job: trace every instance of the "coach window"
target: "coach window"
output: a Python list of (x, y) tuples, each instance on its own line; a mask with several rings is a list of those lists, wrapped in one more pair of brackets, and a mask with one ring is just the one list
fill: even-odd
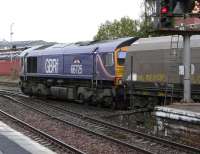
[(105, 66), (112, 66), (114, 62), (113, 59), (113, 53), (107, 53), (105, 59)]
[(118, 64), (120, 65), (124, 65), (126, 56), (126, 52), (120, 51), (118, 53)]

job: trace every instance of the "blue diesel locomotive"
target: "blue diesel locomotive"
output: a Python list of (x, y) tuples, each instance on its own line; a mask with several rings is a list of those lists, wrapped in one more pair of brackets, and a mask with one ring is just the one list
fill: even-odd
[(90, 102), (103, 105), (121, 108), (123, 107), (127, 107), (127, 105), (123, 103), (124, 96), (124, 92), (122, 84), (122, 79), (124, 72), (124, 66), (127, 49), (138, 38), (130, 38), (125, 38), (103, 41), (81, 42), (69, 44), (46, 45), (42, 46), (34, 47), (24, 51), (21, 55), (22, 70), (20, 77), (20, 82), (21, 90), (26, 94), (31, 95), (35, 95), (73, 100), (77, 100), (80, 102)]

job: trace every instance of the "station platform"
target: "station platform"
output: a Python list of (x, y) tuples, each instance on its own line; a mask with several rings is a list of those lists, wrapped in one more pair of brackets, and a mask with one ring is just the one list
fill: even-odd
[(52, 151), (45, 147), (34, 141), (28, 137), (14, 130), (4, 123), (0, 121), (0, 154), (54, 154), (56, 153)]
[(165, 106), (163, 106), (155, 107), (155, 116), (163, 118), (166, 118), (176, 120), (180, 120), (188, 122), (196, 123), (200, 124), (200, 103), (186, 103), (184, 104), (180, 103), (176, 103), (171, 105)]

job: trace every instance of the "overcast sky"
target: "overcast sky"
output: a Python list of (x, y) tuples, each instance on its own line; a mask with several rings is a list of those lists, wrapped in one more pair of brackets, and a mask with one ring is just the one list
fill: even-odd
[(107, 20), (113, 21), (115, 19), (119, 19), (124, 16), (128, 16), (133, 19), (138, 19), (141, 14), (141, 0), (0, 0), (1, 7), (0, 8), (0, 40), (5, 39), (10, 41), (10, 28), (12, 27), (14, 33), (13, 38), (14, 41), (29, 40), (43, 40), (48, 41), (67, 42), (71, 42), (87, 40), (92, 40), (94, 35), (96, 34), (99, 26)]

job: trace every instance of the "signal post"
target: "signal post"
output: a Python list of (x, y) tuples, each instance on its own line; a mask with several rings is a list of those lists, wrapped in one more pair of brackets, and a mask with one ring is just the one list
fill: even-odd
[(200, 34), (200, 0), (155, 0), (156, 8), (156, 15), (154, 19), (155, 23), (155, 27), (158, 32), (162, 34), (178, 35), (182, 35), (183, 37), (183, 55), (184, 75), (184, 96), (183, 101), (186, 102), (192, 102), (191, 95), (191, 61), (190, 40), (190, 36)]
[(184, 69), (184, 96), (183, 101), (185, 102), (189, 102), (193, 101), (191, 99), (191, 58), (190, 43), (190, 34), (186, 34), (184, 35), (183, 36), (183, 45), (184, 45), (183, 49), (184, 61), (183, 59)]

